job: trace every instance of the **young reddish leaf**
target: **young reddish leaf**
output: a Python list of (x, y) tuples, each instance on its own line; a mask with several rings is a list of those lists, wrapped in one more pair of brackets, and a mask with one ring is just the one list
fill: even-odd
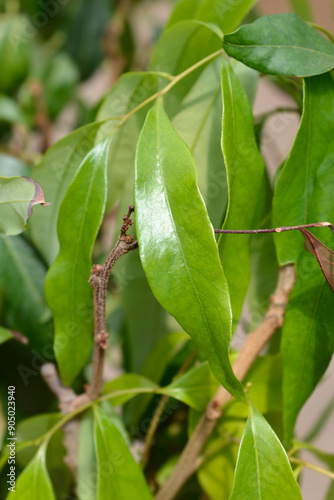
[(327, 247), (310, 232), (304, 228), (298, 230), (303, 234), (305, 241), (305, 247), (307, 251), (316, 257), (319, 263), (321, 269), (327, 281), (333, 292), (334, 292), (334, 252)]

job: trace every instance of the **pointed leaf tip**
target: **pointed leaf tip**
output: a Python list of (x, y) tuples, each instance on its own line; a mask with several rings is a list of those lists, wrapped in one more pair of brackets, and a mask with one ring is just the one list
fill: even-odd
[(32, 207), (37, 204), (44, 206), (50, 205), (44, 199), (44, 194), (42, 188), (37, 182), (26, 176), (8, 177), (0, 176), (0, 233), (11, 235), (15, 235), (21, 233), (27, 227), (26, 223), (32, 212)]
[[(298, 230), (303, 234), (305, 241), (305, 249), (317, 258), (318, 262), (323, 273), (327, 281), (333, 292), (334, 292), (334, 252), (327, 247), (319, 240), (309, 231), (302, 228)], [(332, 225), (328, 227), (332, 229)]]

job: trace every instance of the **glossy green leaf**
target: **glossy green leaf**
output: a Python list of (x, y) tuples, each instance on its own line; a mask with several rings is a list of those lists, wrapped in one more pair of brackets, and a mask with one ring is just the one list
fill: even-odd
[(183, 375), (179, 377), (169, 385), (163, 388), (161, 392), (181, 401), (185, 403), (192, 408), (203, 411), (215, 393), (219, 386), (217, 379), (213, 375), (207, 363), (203, 363), (200, 365), (194, 367)]
[[(305, 79), (304, 88), (304, 100), (302, 120), (291, 152), (278, 180), (274, 195), (273, 208), (273, 227), (285, 225), (297, 225), (321, 221), (329, 221), (334, 220), (334, 201), (328, 186), (333, 185), (334, 177), (332, 166), (334, 155), (334, 142), (332, 138), (332, 133), (334, 125), (334, 85), (330, 73), (316, 77)], [(296, 260), (301, 252), (305, 252), (303, 237), (298, 231), (275, 235), (275, 242), (279, 263), (282, 265)], [(322, 242), (330, 247), (333, 237), (329, 229), (322, 228), (312, 231)]]
[[(131, 117), (126, 120), (123, 125), (114, 132), (113, 147), (110, 153), (108, 165), (108, 190), (107, 205), (112, 206), (122, 198), (122, 194), (125, 185), (128, 178), (133, 176), (135, 153), (137, 140), (148, 110), (152, 103), (139, 110)], [(148, 98), (167, 85), (170, 80), (165, 76), (158, 73), (150, 72), (139, 72), (137, 73), (127, 73), (122, 76), (107, 95), (104, 100), (99, 110), (97, 119), (102, 120), (119, 117), (123, 117), (133, 110)], [(128, 206), (131, 200), (127, 201)]]
[(77, 487), (77, 492), (79, 500), (96, 500), (97, 467), (94, 440), (94, 416), (92, 410), (88, 410), (83, 416), (80, 422), (80, 427), (78, 435), (78, 464)]
[(220, 262), (213, 231), (202, 199), (198, 191), (195, 165), (189, 150), (174, 130), (159, 101), (156, 107), (150, 110), (138, 142), (136, 160), (135, 203), (136, 227), (142, 264), (153, 292), (158, 300), (192, 338), (202, 354), (209, 362), (214, 375), (231, 393), (240, 399), (245, 397), (240, 383), (233, 374), (228, 355), (231, 331), (231, 311), (226, 280)]
[[(153, 382), (147, 378), (137, 374), (131, 373), (126, 373), (115, 379), (105, 384), (103, 390), (104, 394), (111, 394), (118, 391), (128, 390), (129, 392), (122, 394), (114, 396), (111, 401), (114, 406), (121, 405), (132, 398), (139, 393), (142, 388), (144, 393), (146, 388), (148, 393), (159, 389), (158, 385)], [(133, 393), (130, 392), (133, 388)]]
[(304, 404), (325, 372), (330, 361), (334, 350), (333, 325), (331, 312), (334, 306), (334, 295), (322, 274), (315, 259), (310, 255), (304, 252), (297, 261), (297, 279), (290, 297), (283, 326), (281, 347), (283, 367), (283, 391), (285, 436), (288, 443), (290, 441), (298, 414)]
[(311, 4), (309, 0), (290, 0), (290, 3), (295, 13), (299, 15), (303, 20), (307, 21), (311, 21), (312, 19), (312, 11)]
[(230, 500), (262, 499), (271, 498), (278, 500), (301, 500), (302, 498), (299, 487), (295, 479), (285, 451), (280, 442), (268, 423), (256, 409), (255, 407), (249, 406), (249, 417), (247, 421), (240, 446), (233, 487)]
[[(334, 349), (334, 343), (332, 339), (332, 318), (330, 312), (333, 307), (333, 293), (323, 276), (314, 257), (305, 252), (302, 234), (293, 232), (288, 239), (286, 234), (274, 235), (278, 257), (281, 264), (297, 261), (297, 280), (289, 301), (284, 323), (282, 343), (284, 418), (286, 440), (290, 440), (298, 413), (320, 379), (327, 367)], [(295, 225), (318, 221), (334, 220), (334, 203), (329, 188), (334, 182), (332, 164), (334, 153), (334, 144), (332, 140), (332, 132), (334, 124), (334, 88), (331, 76), (327, 74), (305, 80), (304, 107), (302, 121), (289, 157), (278, 180), (274, 196), (273, 225)], [(333, 235), (328, 228), (312, 230), (326, 246), (333, 247)]]
[(117, 500), (129, 500), (133, 498), (139, 498), (143, 500), (153, 499), (143, 474), (139, 466), (135, 461), (131, 453), (120, 432), (105, 414), (98, 407), (94, 407), (94, 413), (95, 420), (94, 429), (94, 435), (98, 469), (97, 486), (97, 500), (103, 500), (107, 498), (111, 498)]
[(235, 32), (224, 36), (223, 46), (228, 55), (261, 72), (277, 75), (298, 76), (312, 76), (327, 72), (334, 67), (334, 45), (295, 14), (289, 12), (270, 16), (264, 16), (249, 25), (244, 25)]
[[(177, 75), (209, 55), (221, 49), (222, 41), (220, 36), (212, 27), (196, 20), (190, 20), (182, 22), (176, 24), (162, 34), (155, 48), (150, 66), (152, 70), (167, 72), (172, 75)], [(165, 97), (165, 106), (169, 116), (173, 116), (179, 109), (180, 103), (183, 99), (204, 69), (206, 65), (202, 65), (197, 69), (181, 80)]]
[(46, 448), (43, 444), (39, 449), (35, 456), (23, 471), (17, 479), (14, 491), (9, 493), (6, 500), (23, 500), (29, 498), (36, 500), (56, 500), (55, 494), (53, 488), (46, 466)]
[[(238, 229), (253, 228), (259, 211), (261, 211), (261, 199), (264, 191), (265, 173), (264, 164), (255, 140), (252, 110), (240, 82), (234, 73), (228, 61), (224, 61), (222, 72), (223, 113), (222, 136), (222, 148), (227, 172), (229, 199), (227, 212), (222, 229)], [(238, 321), (250, 279), (250, 235), (237, 235), (222, 234), (219, 240), (219, 248), (220, 258), (229, 286), (234, 322)]]
[(59, 369), (65, 384), (70, 384), (88, 360), (92, 345), (94, 327), (93, 315), (92, 290), (88, 282), (92, 265), (91, 258), (92, 249), (103, 217), (106, 200), (107, 181), (106, 174), (110, 140), (106, 139), (95, 147), (86, 157), (80, 167), (76, 176), (67, 191), (59, 210), (58, 226), (58, 234), (60, 245), (60, 252), (47, 274), (45, 286), (47, 300), (53, 315), (55, 324), (55, 342), (54, 346)]
[(31, 221), (30, 234), (35, 245), (48, 264), (52, 263), (57, 255), (59, 250), (59, 245), (57, 231), (57, 225), (60, 205), (70, 184), (74, 178), (80, 165), (87, 154), (93, 149), (96, 142), (102, 141), (112, 127), (111, 122), (99, 122), (90, 124), (76, 130), (59, 141), (50, 148), (34, 170), (33, 177), (37, 182), (41, 184), (48, 199), (53, 205), (46, 210), (35, 210), (34, 217)]
[(50, 204), (44, 201), (44, 194), (41, 186), (28, 177), (4, 177), (0, 176), (0, 233), (8, 235), (15, 235), (24, 231), (27, 226), (26, 221), (32, 215), (32, 206), (39, 204), (44, 207)]
[(4, 317), (7, 327), (18, 331), (28, 337), (32, 347), (44, 345), (50, 330), (50, 312), (47, 306), (44, 295), (44, 284), (46, 269), (44, 265), (38, 257), (32, 247), (20, 236), (2, 236), (0, 239), (0, 287), (3, 291), (4, 297)]
[(0, 49), (2, 68), (0, 79), (0, 92), (9, 92), (14, 90), (16, 86), (22, 82), (28, 74), (32, 52), (31, 24), (25, 17), (18, 15), (16, 16), (3, 16), (0, 25)]

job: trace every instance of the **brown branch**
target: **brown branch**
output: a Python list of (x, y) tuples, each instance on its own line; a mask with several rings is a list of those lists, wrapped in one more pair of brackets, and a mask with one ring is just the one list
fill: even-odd
[(86, 392), (89, 399), (96, 399), (99, 395), (101, 391), (103, 380), (102, 381), (103, 369), (104, 355), (109, 335), (106, 331), (106, 302), (108, 281), (112, 269), (118, 259), (127, 253), (138, 248), (138, 244), (131, 235), (126, 234), (128, 229), (133, 223), (130, 217), (134, 210), (134, 206), (131, 204), (127, 215), (123, 217), (123, 224), (121, 228), (119, 237), (116, 244), (110, 253), (103, 265), (93, 265), (89, 282), (93, 289), (94, 297), (94, 333), (93, 370), (92, 380)]
[[(63, 415), (69, 413), (71, 406), (78, 398), (75, 392), (70, 387), (64, 387), (59, 376), (55, 365), (51, 363), (45, 363), (41, 368), (41, 374), (44, 380), (52, 392), (57, 396), (59, 403), (59, 407)], [(79, 419), (73, 419), (65, 424), (63, 428), (63, 443), (66, 450), (66, 454), (64, 460), (76, 478), (77, 466), (77, 461), (78, 441), (77, 437), (79, 428)]]
[[(285, 312), (289, 296), (295, 280), (294, 265), (289, 265), (281, 268), (280, 270), (278, 283), (275, 291), (271, 299), (271, 304), (262, 322), (247, 338), (236, 360), (233, 365), (233, 370), (236, 376), (239, 380), (243, 380), (249, 369), (259, 354), (278, 328), (282, 326)], [(195, 472), (194, 467), (194, 463), (199, 463), (198, 459), (202, 449), (222, 414), (222, 406), (226, 404), (233, 396), (221, 386), (207, 407), (192, 435), (182, 453), (177, 465), (169, 478), (156, 495), (155, 500), (170, 500), (174, 498), (176, 494), (190, 476)]]

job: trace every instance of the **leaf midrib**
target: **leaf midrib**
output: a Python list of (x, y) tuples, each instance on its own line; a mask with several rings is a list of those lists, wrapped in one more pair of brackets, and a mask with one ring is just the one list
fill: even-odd
[(221, 366), (221, 361), (216, 351), (214, 338), (210, 329), (207, 318), (204, 311), (202, 303), (199, 297), (199, 295), (192, 278), (188, 266), (177, 232), (168, 197), (164, 177), (161, 159), (160, 134), (160, 122), (159, 117), (160, 111), (158, 106), (157, 109), (157, 134), (158, 158), (159, 169), (160, 173), (165, 197), (169, 213), (170, 219), (172, 223), (177, 242), (179, 247), (186, 270), (191, 284), (195, 293), (198, 302), (200, 307), (205, 326), (211, 340), (212, 346), (214, 346), (214, 351), (218, 360)]

